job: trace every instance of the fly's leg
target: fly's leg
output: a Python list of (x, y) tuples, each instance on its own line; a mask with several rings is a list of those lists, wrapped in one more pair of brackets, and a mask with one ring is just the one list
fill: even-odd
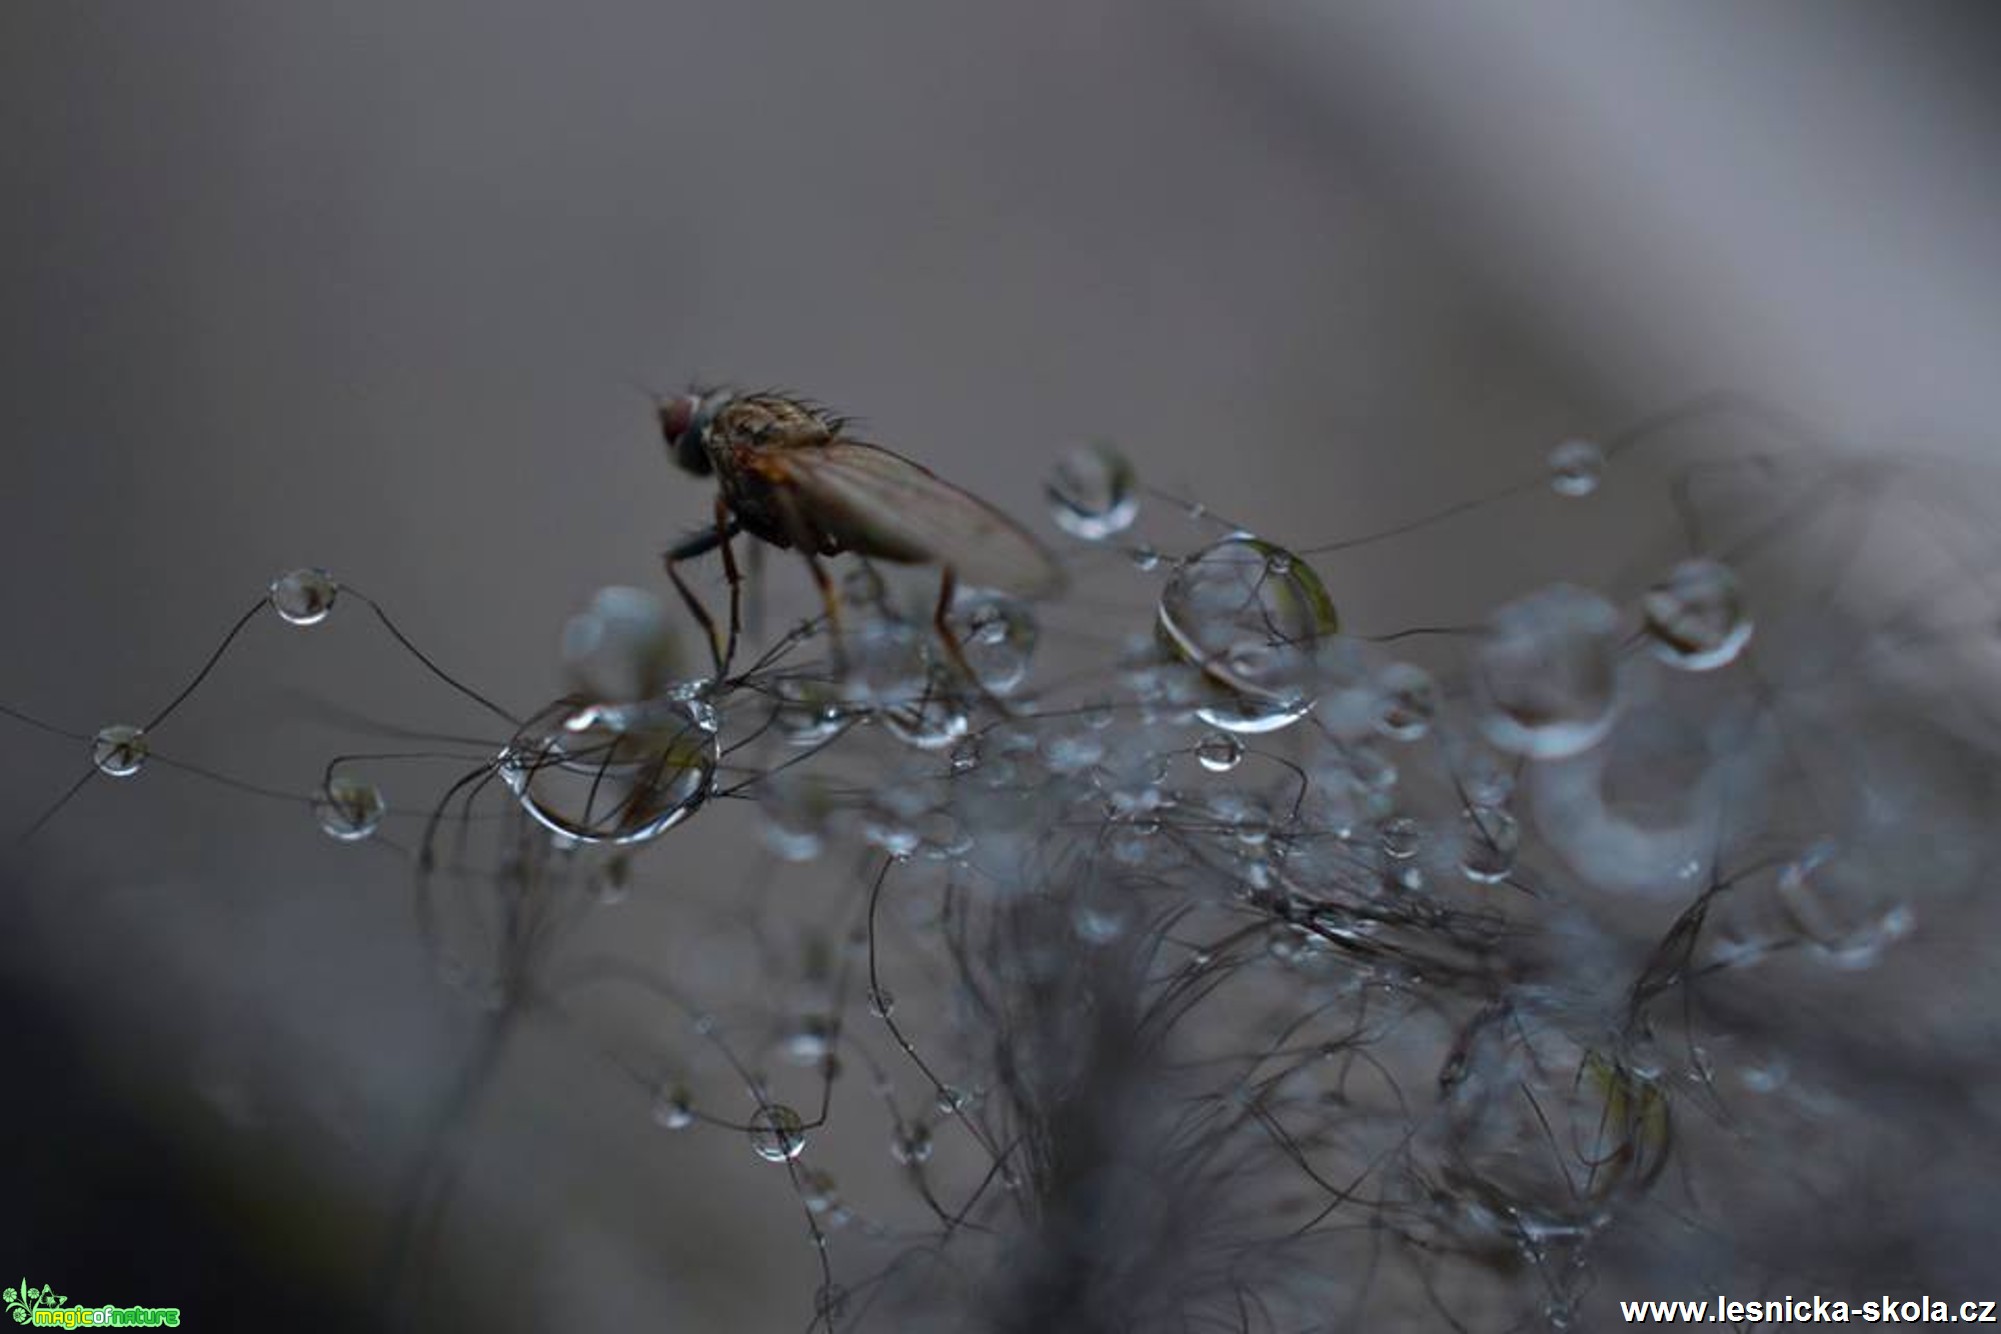
[(724, 673), (724, 656), (721, 636), (713, 616), (681, 576), (676, 568), (679, 563), (694, 559), (724, 545), (728, 537), (740, 530), (740, 524), (733, 518), (713, 530), (695, 534), (664, 553), (663, 560), (665, 571), (680, 597), (707, 635), (718, 677)]
[(727, 642), (718, 665), (717, 677), (719, 681), (726, 677), (738, 645), (741, 626), (741, 600), (743, 581), (730, 540), (738, 529), (725, 500), (719, 495), (715, 505), (716, 539), (720, 548), (729, 594), (729, 615)]
[(833, 668), (837, 676), (846, 677), (847, 666), (837, 590), (822, 561), (808, 549), (803, 549), (808, 567), (823, 600), (828, 623)]
[(942, 646), (952, 664), (979, 697), (1004, 716), (1013, 716), (1011, 710), (989, 690), (967, 660), (962, 643), (948, 619), (957, 586), (956, 573), (950, 566), (945, 566), (941, 577), (939, 597), (934, 611), (933, 624)]

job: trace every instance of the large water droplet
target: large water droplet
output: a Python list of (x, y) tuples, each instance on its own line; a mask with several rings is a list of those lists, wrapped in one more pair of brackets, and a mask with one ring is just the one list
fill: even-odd
[(1481, 725), (1489, 740), (1502, 749), (1544, 760), (1578, 754), (1600, 742), (1613, 724), (1618, 698), (1619, 616), (1601, 597), (1567, 585), (1554, 585), (1498, 609), (1474, 658), (1476, 693), (1481, 705)]
[(114, 724), (105, 727), (96, 734), (92, 746), (92, 762), (98, 770), (108, 776), (122, 778), (137, 774), (145, 764), (150, 753), (149, 744), (141, 728), (125, 724)]
[(289, 623), (302, 626), (314, 625), (326, 619), (336, 600), (339, 585), (325, 570), (316, 568), (300, 568), (282, 574), (270, 584), (269, 598), (274, 610)]
[(1579, 498), (1593, 494), (1600, 486), (1606, 461), (1603, 450), (1596, 443), (1586, 440), (1574, 439), (1560, 443), (1551, 450), (1548, 457), (1551, 489), (1558, 495), (1569, 498)]
[(569, 699), (545, 711), (503, 751), (498, 771), (529, 814), (554, 832), (582, 842), (632, 844), (653, 839), (692, 814), (709, 795), (719, 754), (719, 740), (686, 701), (665, 699), (618, 707)]
[(674, 674), (676, 652), (665, 605), (653, 592), (632, 587), (608, 586), (595, 593), (588, 605), (565, 624), (561, 641), (561, 657), (573, 687), (583, 696), (609, 702), (624, 702), (650, 698), (660, 693)]
[(1730, 568), (1714, 560), (1699, 558), (1681, 562), (1643, 597), (1642, 606), (1649, 646), (1659, 660), (1685, 671), (1707, 671), (1726, 665), (1739, 655), (1752, 636), (1754, 626), (1746, 608), (1738, 580)]
[(1338, 630), (1338, 617), (1322, 583), (1306, 562), (1260, 539), (1241, 533), (1219, 541), (1179, 563), (1161, 593), (1156, 622), (1156, 639), (1171, 654), (1199, 669), (1206, 688), (1196, 708), (1197, 715), (1214, 726), (1241, 733), (1267, 732), (1293, 723), (1313, 706), (1314, 665), (1319, 648)]
[(337, 841), (358, 842), (366, 839), (376, 832), (384, 816), (386, 804), (379, 788), (372, 782), (341, 774), (329, 780), (314, 802), (314, 815), (321, 829)]
[(803, 1120), (795, 1110), (782, 1104), (769, 1104), (758, 1109), (749, 1120), (749, 1134), (754, 1152), (765, 1161), (779, 1163), (791, 1161), (800, 1155), (806, 1144)]
[(1129, 528), (1137, 516), (1139, 505), (1135, 473), (1127, 460), (1109, 445), (1091, 444), (1069, 453), (1052, 471), (1045, 488), (1054, 521), (1067, 533), (1088, 541), (1102, 541)]

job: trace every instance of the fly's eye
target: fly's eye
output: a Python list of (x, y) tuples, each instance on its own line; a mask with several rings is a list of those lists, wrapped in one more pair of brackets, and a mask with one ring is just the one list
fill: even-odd
[(657, 410), (662, 433), (667, 443), (672, 447), (688, 430), (700, 406), (700, 398), (691, 394), (683, 394), (660, 402)]
[(707, 476), (711, 471), (711, 464), (696, 424), (703, 404), (699, 395), (688, 394), (677, 396), (661, 404), (658, 409), (660, 425), (664, 439), (676, 464), (685, 470), (699, 476)]

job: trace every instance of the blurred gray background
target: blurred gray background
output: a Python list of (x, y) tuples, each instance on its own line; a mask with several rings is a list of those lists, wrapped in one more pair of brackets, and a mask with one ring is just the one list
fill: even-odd
[[(1848, 438), (1985, 455), (2001, 397), (1994, 27), (1972, 6), (1078, 0), (1073, 3), (217, 4), (10, 3), (0, 15), (7, 478), (0, 488), (1, 701), (78, 732), (157, 708), (278, 569), (319, 563), (382, 599), (427, 649), (489, 693), (523, 707), (555, 693), (555, 632), (597, 585), (655, 580), (658, 550), (707, 513), (707, 492), (666, 465), (642, 393), (700, 378), (796, 388), (860, 415), (872, 435), (1028, 517), (1049, 459), (1086, 437), (1117, 439), (1148, 477), (1302, 547), (1373, 529), (1534, 475), (1545, 449), (1720, 386), (1749, 391)], [(104, 1181), (179, 1174), (129, 1227), (136, 1243), (226, 1255), (304, 1303), (364, 1292), (373, 1217), (465, 1034), (408, 933), (406, 874), (393, 855), (325, 846), (299, 812), (167, 772), (95, 786), (4, 870), (14, 951), (5, 973), (25, 1064), (84, 1084), (103, 1123), (52, 1107), (10, 1126), (8, 1153), (50, 1191), (123, 1145)], [(805, 1250), (778, 1182), (650, 1131), (640, 1103), (550, 1036), (512, 1069), (458, 1228), (505, 1282), (464, 1299), (524, 1330), (542, 1301), (694, 1329), (797, 1328)], [(259, 630), (159, 744), (239, 777), (302, 790), (327, 746), (304, 692), (386, 721), (451, 728), (469, 715), (351, 617), (320, 639)], [(1362, 622), (1468, 612), (1539, 577), (1536, 530), (1450, 536), (1325, 575)], [(0, 1262), (90, 1295), (120, 1224), (9, 1211)], [(76, 774), (78, 747), (1, 721), (0, 809), (29, 818)], [(689, 879), (727, 877), (742, 861), (743, 824), (722, 822), (672, 850)], [(193, 1304), (196, 1279), (144, 1271), (117, 1300)]]

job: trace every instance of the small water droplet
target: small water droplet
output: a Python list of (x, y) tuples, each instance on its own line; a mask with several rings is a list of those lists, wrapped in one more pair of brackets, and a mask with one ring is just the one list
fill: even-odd
[(1418, 820), (1409, 816), (1399, 816), (1385, 822), (1380, 829), (1380, 843), (1385, 855), (1394, 860), (1405, 860), (1416, 856), (1422, 841), (1422, 828)]
[(869, 1004), (870, 1013), (879, 1019), (887, 1020), (894, 1014), (896, 999), (893, 993), (887, 988), (878, 987), (871, 990)]
[(831, 831), (836, 807), (833, 790), (820, 775), (801, 773), (795, 769), (776, 772), (758, 786), (758, 802), (763, 821), (760, 832), (767, 847), (785, 861), (808, 862), (821, 855)]
[(693, 1125), (696, 1119), (691, 1097), (685, 1088), (675, 1087), (660, 1090), (654, 1098), (651, 1110), (652, 1119), (663, 1128), (676, 1131), (685, 1129)]
[(341, 774), (328, 782), (314, 802), (314, 815), (322, 830), (338, 841), (353, 842), (364, 840), (374, 834), (382, 821), (386, 807), (381, 791), (374, 783)]
[(933, 1150), (933, 1142), (929, 1128), (918, 1121), (900, 1129), (891, 1137), (890, 1152), (894, 1161), (903, 1166), (920, 1166), (930, 1160)]
[(795, 1110), (782, 1104), (769, 1104), (758, 1109), (749, 1120), (749, 1134), (753, 1149), (760, 1158), (773, 1163), (787, 1162), (799, 1157), (805, 1146), (804, 1122)]
[(1134, 547), (1128, 553), (1130, 561), (1136, 569), (1143, 573), (1149, 573), (1158, 569), (1163, 559), (1161, 553), (1154, 547), (1142, 544)]
[(1398, 662), (1384, 669), (1377, 681), (1380, 698), (1376, 727), (1381, 734), (1394, 740), (1406, 742), (1419, 740), (1429, 731), (1438, 706), (1437, 688), (1430, 674), (1414, 664)]
[(1215, 732), (1207, 735), (1198, 743), (1195, 753), (1198, 761), (1204, 769), (1216, 773), (1229, 772), (1237, 767), (1246, 753), (1242, 740), (1225, 732)]
[(1469, 879), (1482, 883), (1498, 883), (1512, 872), (1520, 840), (1519, 824), (1509, 812), (1495, 807), (1474, 806), (1468, 809), (1462, 817), (1460, 870)]
[(98, 770), (108, 776), (122, 778), (133, 776), (143, 768), (151, 751), (143, 730), (125, 723), (105, 726), (96, 734), (92, 744), (92, 762)]
[(1045, 487), (1053, 519), (1064, 531), (1087, 541), (1102, 541), (1127, 529), (1137, 517), (1139, 505), (1135, 472), (1124, 456), (1106, 444), (1091, 444), (1070, 452), (1052, 471)]
[(323, 621), (331, 611), (338, 593), (338, 584), (326, 570), (315, 568), (299, 568), (280, 575), (269, 587), (269, 599), (276, 613), (292, 625), (311, 626)]
[(1603, 449), (1589, 440), (1574, 439), (1560, 443), (1551, 450), (1548, 456), (1551, 489), (1561, 497), (1580, 498), (1593, 494), (1601, 484), (1606, 461)]

